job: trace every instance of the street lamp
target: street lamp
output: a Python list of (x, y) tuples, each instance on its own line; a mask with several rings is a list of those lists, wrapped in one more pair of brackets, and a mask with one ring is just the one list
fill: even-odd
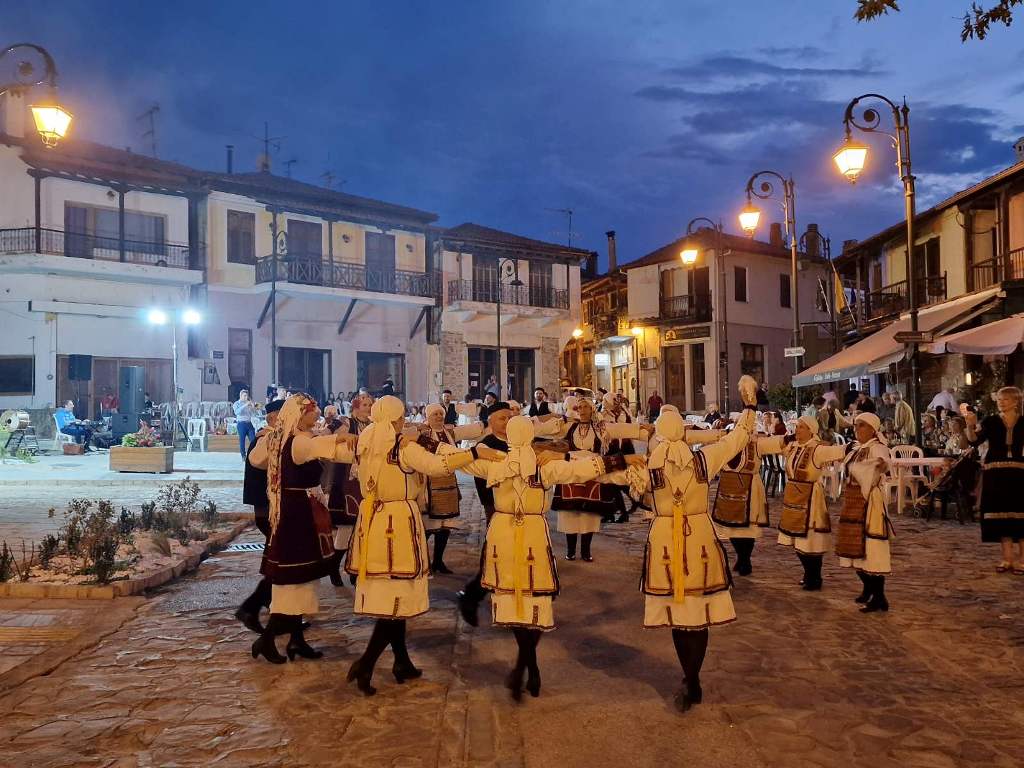
[(9, 92), (19, 93), (30, 89), (35, 86), (46, 86), (47, 91), (40, 101), (30, 106), (36, 128), (44, 145), (52, 148), (66, 135), (73, 116), (58, 104), (56, 97), (57, 69), (54, 60), (47, 50), (37, 45), (29, 43), (16, 43), (0, 51), (0, 60), (9, 55), (32, 54), (42, 60), (42, 73), (38, 73), (37, 64), (25, 57), (17, 61), (13, 80), (0, 84), (0, 95)]
[(510, 258), (499, 258), (497, 266), (496, 287), (496, 350), (497, 380), (500, 395), (504, 386), (505, 397), (510, 396), (509, 388), (507, 382), (503, 385), (502, 380), (502, 355), (503, 351), (501, 340), (501, 311), (503, 280), (504, 276), (514, 278), (507, 284), (511, 288), (517, 289), (523, 287), (524, 283), (518, 277), (518, 260)]
[[(852, 140), (852, 129), (856, 128), (866, 133), (881, 133), (891, 140), (896, 151), (896, 164), (904, 189), (906, 229), (906, 256), (905, 267), (910, 320), (910, 332), (915, 335), (918, 330), (918, 302), (914, 256), (915, 180), (911, 168), (909, 122), (909, 109), (904, 98), (902, 106), (879, 94), (869, 93), (857, 97), (850, 101), (846, 108), (843, 119), (845, 134), (843, 145), (833, 156), (838, 169), (850, 182), (855, 182), (866, 163), (868, 148)], [(918, 350), (916, 341), (906, 341), (906, 348), (910, 360), (911, 372), (909, 387), (910, 404), (916, 418), (920, 418), (918, 376)], [(855, 113), (858, 105), (864, 99), (883, 102), (891, 109), (895, 134), (880, 129), (881, 117), (879, 110), (870, 107), (864, 109), (859, 121)], [(915, 432), (917, 445), (922, 445), (922, 431), (918, 428)]]
[[(201, 324), (202, 316), (200, 312), (192, 308), (184, 308), (176, 318), (160, 308), (152, 308), (147, 312), (146, 317), (148, 323), (155, 326), (162, 326), (170, 324), (172, 332), (172, 376), (173, 396), (171, 436), (173, 445), (176, 425), (180, 426), (179, 420), (178, 358), (177, 353), (176, 332), (178, 320), (187, 326), (195, 326)], [(183, 434), (187, 434), (183, 428)]]
[[(790, 243), (791, 269), (791, 300), (793, 320), (792, 343), (794, 347), (800, 347), (802, 338), (799, 313), (798, 258), (798, 238), (796, 233), (795, 210), (795, 185), (792, 177), (787, 178), (774, 171), (762, 170), (753, 174), (748, 181), (746, 187), (747, 204), (739, 215), (740, 225), (749, 236), (753, 237), (760, 219), (760, 212), (753, 203), (752, 197), (767, 200), (773, 197), (775, 190), (772, 178), (781, 183), (783, 194), (782, 203), (785, 219), (785, 230)], [(802, 367), (802, 355), (794, 357), (794, 372), (798, 375)], [(795, 407), (798, 414), (800, 410), (798, 389), (794, 388)], [(760, 177), (765, 177), (760, 184), (755, 184)]]
[(680, 255), (684, 264), (691, 266), (696, 263), (698, 255), (697, 245), (691, 237), (696, 233), (695, 225), (704, 224), (715, 232), (715, 248), (718, 265), (719, 287), (716, 291), (720, 297), (720, 321), (718, 325), (718, 367), (722, 406), (728, 409), (729, 396), (728, 379), (728, 349), (725, 256), (723, 244), (723, 228), (721, 222), (716, 223), (710, 218), (701, 216), (690, 219), (686, 231), (687, 239)]
[(584, 331), (580, 328), (576, 327), (572, 332), (572, 337), (575, 339), (579, 339), (584, 335)]

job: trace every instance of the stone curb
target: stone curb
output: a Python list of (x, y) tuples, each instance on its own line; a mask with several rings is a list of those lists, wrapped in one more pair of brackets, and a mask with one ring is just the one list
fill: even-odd
[(202, 549), (167, 567), (142, 577), (119, 581), (103, 586), (8, 582), (0, 583), (0, 598), (45, 599), (98, 599), (107, 600), (141, 593), (164, 584), (195, 568), (214, 550), (224, 547), (251, 524), (252, 517), (243, 513), (235, 513), (229, 518), (238, 520), (231, 529), (214, 534), (204, 541)]
[[(69, 478), (14, 480), (0, 480), (0, 487), (32, 487), (45, 488), (62, 487), (111, 488), (124, 487), (128, 488), (147, 487), (160, 487), (179, 481), (162, 476), (158, 478), (122, 479), (75, 479)], [(200, 488), (218, 488), (233, 487), (242, 488), (242, 481), (238, 479), (212, 479), (206, 480), (191, 478)]]

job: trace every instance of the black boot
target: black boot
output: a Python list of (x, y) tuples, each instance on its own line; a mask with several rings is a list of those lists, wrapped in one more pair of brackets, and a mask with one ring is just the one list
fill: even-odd
[(735, 538), (731, 540), (737, 556), (737, 561), (734, 569), (739, 575), (748, 576), (752, 574), (751, 556), (754, 545), (754, 540), (747, 538)]
[(581, 559), (586, 562), (592, 562), (593, 558), (591, 552), (591, 545), (594, 533), (587, 533), (581, 535), (580, 539)]
[(855, 598), (855, 602), (861, 604), (867, 603), (871, 595), (870, 578), (866, 573), (858, 569), (856, 572), (863, 585), (861, 594)]
[(683, 672), (683, 685), (675, 697), (675, 703), (680, 712), (686, 712), (693, 706), (702, 702), (702, 691), (700, 679), (700, 673), (706, 653), (709, 634), (707, 628), (695, 631), (689, 631), (674, 628), (672, 631), (673, 641)]
[(255, 659), (262, 655), (267, 661), (276, 664), (283, 664), (287, 660), (277, 650), (274, 637), (287, 629), (290, 617), (280, 614), (271, 614), (269, 618), (265, 629), (251, 647), (251, 655)]
[(381, 654), (391, 641), (394, 621), (386, 619), (377, 619), (366, 649), (361, 657), (350, 667), (347, 676), (349, 682), (356, 681), (358, 689), (366, 696), (371, 696), (375, 694), (376, 690), (371, 683), (374, 667)]
[(871, 594), (867, 602), (861, 609), (861, 613), (868, 613), (880, 611), (887, 612), (889, 609), (889, 604), (884, 593), (884, 587), (885, 577), (881, 575), (868, 575), (871, 583)]
[(323, 657), (323, 652), (312, 648), (305, 640), (303, 630), (303, 623), (300, 616), (290, 617), (290, 623), (291, 627), (290, 638), (286, 648), (286, 653), (289, 661), (294, 661), (296, 656), (306, 659), (318, 659)]
[(538, 697), (541, 689), (541, 679), (537, 657), (537, 648), (542, 635), (541, 630), (528, 630), (531, 637), (530, 651), (526, 658), (527, 679), (525, 687), (532, 697)]
[(805, 587), (809, 579), (809, 557), (801, 552), (797, 551), (796, 553), (800, 561), (803, 570), (803, 574), (799, 584), (801, 587)]
[(243, 602), (234, 615), (245, 626), (252, 631), (260, 634), (265, 630), (259, 620), (260, 610), (265, 607), (269, 608), (271, 596), (272, 586), (268, 579), (262, 578), (253, 593)]
[(576, 553), (578, 534), (566, 534), (566, 560), (573, 561), (576, 559)]
[(444, 554), (450, 535), (450, 529), (441, 528), (436, 530), (433, 535), (434, 539), (434, 554), (431, 568), (433, 572), (447, 575), (454, 573), (445, 564), (443, 558)]
[(331, 584), (335, 586), (343, 586), (343, 578), (341, 572), (341, 568), (344, 552), (340, 550), (335, 550), (330, 562), (330, 567), (329, 576)]
[(480, 603), (486, 598), (487, 592), (481, 585), (485, 552), (482, 548), (477, 574), (456, 594), (458, 607), (463, 620), (471, 626), (476, 627), (479, 622), (478, 612)]
[(823, 555), (804, 555), (807, 559), (805, 567), (805, 580), (803, 588), (807, 591), (818, 591), (822, 588), (823, 582), (821, 574), (822, 570), (823, 559)]
[(394, 677), (399, 684), (411, 679), (416, 679), (422, 676), (422, 671), (415, 667), (409, 656), (406, 644), (406, 620), (396, 620), (391, 636), (391, 644), (394, 656), (394, 662), (392, 670)]
[(522, 695), (524, 674), (529, 673), (529, 677), (526, 683), (526, 688), (534, 698), (540, 695), (540, 673), (537, 665), (536, 650), (540, 637), (541, 631), (523, 628), (514, 628), (513, 632), (518, 648), (517, 661), (506, 679), (506, 685), (510, 690), (514, 700), (519, 701)]

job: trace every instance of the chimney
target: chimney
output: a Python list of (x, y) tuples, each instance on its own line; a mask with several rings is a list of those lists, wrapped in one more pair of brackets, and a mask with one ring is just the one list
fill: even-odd
[(821, 254), (821, 239), (817, 223), (809, 223), (804, 237), (805, 241), (805, 251), (808, 258), (818, 258)]
[(841, 252), (844, 253), (853, 248), (859, 241), (856, 239), (848, 239), (843, 241), (842, 246)]
[(606, 235), (608, 243), (608, 273), (610, 274), (617, 271), (617, 260), (616, 237), (616, 233), (614, 230), (606, 231)]
[(1018, 162), (1024, 161), (1024, 137), (1019, 138), (1013, 146), (1015, 154), (1016, 160)]
[(774, 222), (770, 224), (769, 237), (769, 243), (773, 246), (780, 247), (784, 247), (781, 223)]
[(229, 175), (233, 173), (233, 155), (234, 145), (226, 145), (226, 171)]

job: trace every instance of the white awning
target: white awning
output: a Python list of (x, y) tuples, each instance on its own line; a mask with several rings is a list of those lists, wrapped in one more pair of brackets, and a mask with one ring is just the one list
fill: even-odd
[[(900, 318), (881, 330), (844, 349), (793, 377), (792, 381), (793, 387), (802, 387), (883, 372), (891, 365), (904, 357), (906, 347), (893, 338), (897, 333), (910, 330), (909, 314), (904, 313)], [(1000, 288), (993, 288), (921, 309), (918, 316), (918, 329), (922, 331), (941, 331), (966, 321), (977, 315), (983, 305), (998, 295)]]
[(982, 355), (1011, 354), (1024, 339), (1024, 312), (974, 328), (938, 338), (929, 346), (928, 351), (934, 354), (955, 353)]

